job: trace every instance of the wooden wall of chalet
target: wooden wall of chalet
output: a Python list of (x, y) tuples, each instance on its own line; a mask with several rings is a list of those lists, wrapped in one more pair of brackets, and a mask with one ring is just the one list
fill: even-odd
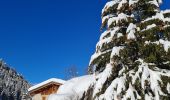
[(30, 93), (31, 96), (33, 96), (37, 94), (41, 94), (42, 96), (45, 95), (49, 95), (57, 92), (58, 89), (60, 85), (53, 84), (49, 84), (51, 85), (45, 86)]

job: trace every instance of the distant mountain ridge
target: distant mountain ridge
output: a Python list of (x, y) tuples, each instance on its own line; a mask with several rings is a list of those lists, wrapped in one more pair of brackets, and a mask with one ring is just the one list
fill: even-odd
[(3, 60), (0, 60), (0, 100), (28, 100), (26, 99), (30, 96), (27, 95), (27, 89), (31, 86), (28, 82), (28, 81), (25, 80), (22, 75), (18, 74), (15, 70), (11, 68), (5, 63), (4, 62)]

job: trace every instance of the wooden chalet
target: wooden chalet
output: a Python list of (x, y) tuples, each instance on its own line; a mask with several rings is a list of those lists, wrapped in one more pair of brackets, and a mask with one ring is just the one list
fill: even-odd
[(63, 84), (64, 84), (65, 81), (60, 79), (52, 78), (43, 82), (33, 86), (28, 89), (29, 94), (32, 98), (32, 100), (47, 100), (48, 96), (51, 94), (57, 93), (58, 88)]

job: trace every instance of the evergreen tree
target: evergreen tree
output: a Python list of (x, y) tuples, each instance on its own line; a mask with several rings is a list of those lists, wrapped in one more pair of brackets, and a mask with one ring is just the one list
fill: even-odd
[(102, 11), (102, 26), (101, 30), (104, 31), (101, 35), (100, 39), (96, 46), (96, 50), (94, 54), (91, 58), (89, 69), (89, 73), (96, 73), (96, 81), (93, 87), (93, 93), (92, 98), (95, 100), (125, 100), (129, 99), (134, 100), (134, 99), (149, 100), (170, 100), (170, 10), (161, 11), (160, 8), (161, 0), (113, 0), (108, 2), (107, 2), (105, 6)]

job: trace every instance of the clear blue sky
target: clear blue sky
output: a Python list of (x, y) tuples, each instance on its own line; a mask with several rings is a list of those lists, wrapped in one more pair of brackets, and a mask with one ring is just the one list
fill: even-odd
[[(101, 21), (100, 16), (102, 7), (103, 7), (106, 1), (104, 0), (0, 0), (0, 5), (0, 58), (3, 58), (7, 64), (14, 68), (26, 78), (29, 82), (33, 83), (37, 83), (45, 80), (52, 77), (65, 78), (65, 68), (74, 65), (78, 67), (80, 75), (83, 75), (88, 65), (91, 56), (95, 50), (95, 46), (98, 39), (100, 35), (100, 30), (99, 32)], [(162, 8), (170, 8), (170, 0), (164, 0), (165, 2)]]

